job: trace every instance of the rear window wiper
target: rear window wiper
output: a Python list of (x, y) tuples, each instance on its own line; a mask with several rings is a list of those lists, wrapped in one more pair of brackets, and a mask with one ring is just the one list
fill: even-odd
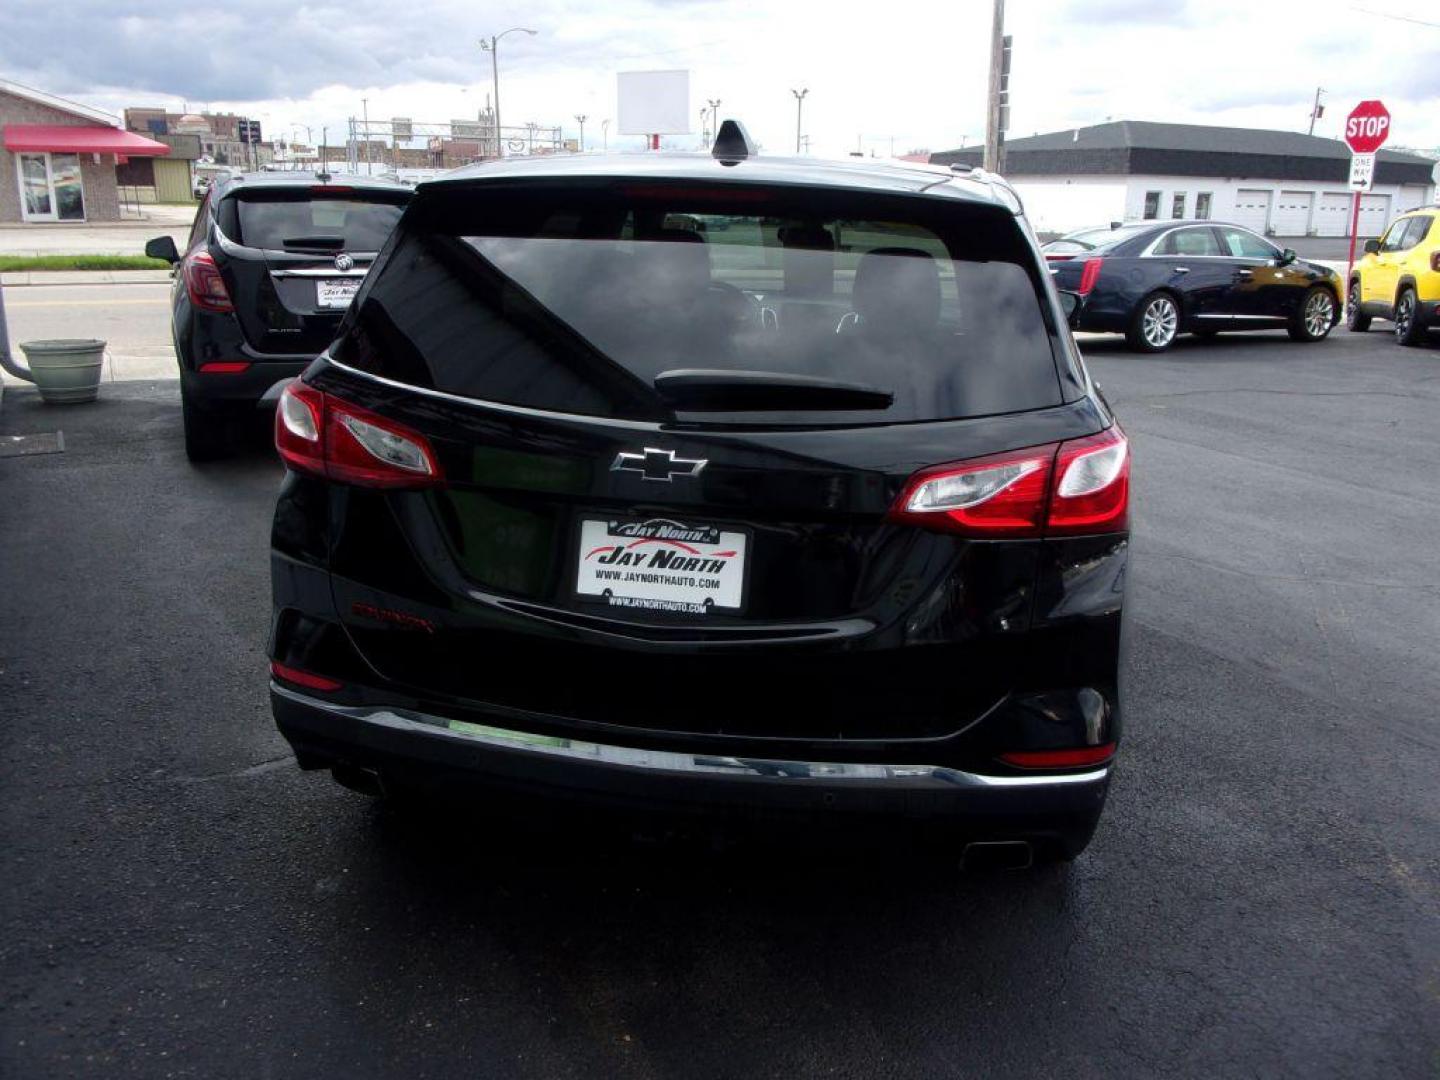
[(659, 373), (653, 383), (661, 398), (672, 407), (697, 411), (798, 411), (821, 410), (876, 410), (888, 408), (894, 402), (894, 393), (866, 385), (790, 373), (720, 369), (676, 369)]
[(344, 237), (318, 236), (310, 237), (291, 237), (282, 239), (282, 244), (285, 249), (312, 250), (336, 250), (343, 249), (345, 242)]

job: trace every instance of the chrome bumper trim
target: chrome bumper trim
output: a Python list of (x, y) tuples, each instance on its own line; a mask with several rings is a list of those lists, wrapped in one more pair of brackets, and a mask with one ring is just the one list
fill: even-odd
[(310, 697), (271, 681), (271, 690), (279, 696), (300, 705), (371, 726), (529, 754), (541, 757), (658, 772), (687, 773), (793, 781), (848, 782), (943, 789), (1040, 788), (1101, 782), (1108, 776), (1109, 766), (1079, 773), (994, 776), (967, 772), (941, 766), (804, 761), (660, 751), (539, 735), (444, 718), (401, 708), (343, 705)]

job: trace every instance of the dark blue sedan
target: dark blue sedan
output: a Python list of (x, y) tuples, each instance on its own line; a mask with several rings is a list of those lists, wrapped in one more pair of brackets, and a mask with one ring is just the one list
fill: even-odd
[(1319, 341), (1327, 336), (1342, 312), (1340, 278), (1332, 269), (1298, 259), (1294, 251), (1281, 248), (1243, 227), (1217, 222), (1180, 220), (1119, 225), (1097, 239), (1095, 230), (1085, 230), (1086, 241), (1095, 246), (1072, 255), (1047, 248), (1047, 262), (1059, 288), (1081, 294), (1083, 302), (1074, 324), (1081, 331), (1122, 333), (1133, 350), (1162, 352), (1183, 332), (1207, 337), (1218, 332), (1285, 329), (1297, 341)]

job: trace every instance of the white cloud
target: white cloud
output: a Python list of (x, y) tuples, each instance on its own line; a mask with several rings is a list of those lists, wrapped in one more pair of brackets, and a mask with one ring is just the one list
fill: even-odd
[[(461, 0), (417, 0), (401, 9), (386, 0), (235, 0), (218, 4), (157, 6), (135, 0), (72, 0), (66, 6), (25, 0), (0, 9), (0, 70), (8, 77), (114, 110), (128, 104), (177, 103), (232, 108), (263, 119), (272, 133), (328, 124), (336, 141), (365, 96), (372, 119), (401, 115), (440, 122), (474, 114), (490, 89), (490, 58), (476, 44), (481, 36), (519, 23), (541, 31), (535, 38), (512, 34), (500, 47), (505, 122), (560, 124), (573, 135), (575, 113), (588, 114), (587, 137), (597, 143), (602, 119), (614, 116), (615, 71), (656, 67), (689, 67), (696, 127), (704, 98), (720, 97), (722, 115), (739, 116), (768, 150), (789, 152), (796, 136), (793, 88), (808, 88), (804, 124), (815, 151), (946, 149), (982, 137), (991, 5), (980, 0), (877, 3), (852, 0), (611, 0), (603, 6), (563, 0), (506, 1), (481, 9)], [(1341, 0), (1313, 0), (1303, 8), (1238, 0), (1161, 4), (1148, 0), (1008, 0), (1008, 30), (1015, 36), (1011, 137), (1119, 117), (1303, 129), (1316, 83), (1330, 91), (1319, 133), (1336, 135), (1349, 105), (1363, 97), (1383, 97), (1395, 116), (1393, 142), (1421, 146), (1440, 146), (1439, 29), (1362, 14)], [(1436, 21), (1417, 3), (1401, 4), (1391, 13)]]

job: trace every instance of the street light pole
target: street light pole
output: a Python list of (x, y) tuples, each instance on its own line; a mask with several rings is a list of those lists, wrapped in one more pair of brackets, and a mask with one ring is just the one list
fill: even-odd
[(495, 134), (496, 158), (503, 157), (498, 70), (498, 42), (510, 33), (519, 32), (532, 36), (536, 35), (537, 31), (521, 27), (513, 27), (486, 40), (481, 38), (480, 47), (492, 55), (492, 73), (494, 96), (493, 118)]
[(718, 139), (718, 110), (721, 104), (721, 99), (707, 99), (707, 104), (711, 112), (711, 131)]
[(365, 143), (365, 154), (367, 169), (367, 176), (372, 174), (371, 161), (371, 154), (368, 123), (368, 99), (362, 97), (363, 122), (364, 126), (363, 135)]
[(801, 131), (802, 131), (801, 121), (804, 98), (808, 95), (808, 88), (797, 90), (792, 89), (792, 93), (795, 97), (797, 102), (797, 124), (796, 151), (797, 155), (801, 153), (802, 141)]
[(608, 152), (608, 127), (611, 121), (607, 118), (602, 121), (602, 152)]
[(585, 153), (584, 126), (588, 117), (584, 114), (576, 114), (575, 117), (579, 125), (579, 148), (581, 153)]

